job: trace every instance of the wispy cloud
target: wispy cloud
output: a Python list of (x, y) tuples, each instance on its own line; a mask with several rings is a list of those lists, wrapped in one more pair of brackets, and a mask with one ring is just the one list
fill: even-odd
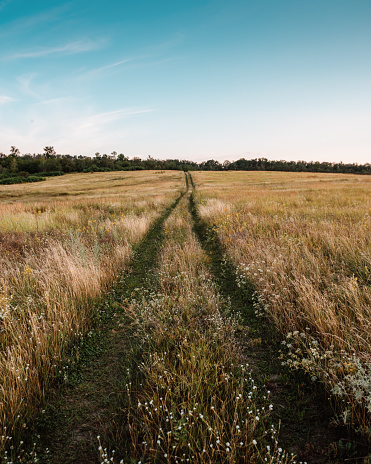
[(38, 152), (44, 145), (53, 145), (58, 152), (65, 153), (91, 155), (97, 151), (104, 152), (109, 152), (120, 147), (124, 147), (130, 134), (137, 133), (140, 138), (146, 133), (146, 122), (140, 117), (157, 110), (154, 108), (141, 106), (123, 107), (115, 110), (105, 111), (94, 110), (90, 105), (85, 105), (83, 101), (67, 97), (45, 100), (28, 105), (23, 113), (13, 115), (13, 120), (9, 120), (5, 112), (0, 112), (0, 151), (5, 151), (10, 145), (15, 145), (23, 152)]
[(84, 72), (80, 75), (77, 77), (83, 79), (101, 74), (118, 67), (122, 65), (132, 61), (139, 58), (129, 58), (105, 65), (95, 68), (93, 68), (89, 70)]
[(129, 65), (130, 66), (138, 60), (145, 58), (147, 56), (138, 56), (134, 57), (131, 57), (120, 60), (101, 66), (89, 69), (78, 70), (75, 75), (78, 80), (84, 80), (89, 78), (100, 77), (104, 77), (112, 71), (119, 68), (124, 65)]
[(21, 92), (26, 95), (34, 98), (41, 99), (43, 98), (41, 94), (35, 90), (34, 91), (34, 87), (35, 87), (33, 83), (34, 79), (37, 75), (37, 73), (28, 73), (30, 74), (25, 74), (18, 77), (17, 78), (18, 84), (19, 82), (19, 87)]
[(80, 41), (70, 42), (62, 46), (50, 47), (45, 47), (28, 51), (17, 53), (7, 56), (8, 59), (35, 58), (44, 57), (52, 55), (58, 55), (62, 54), (67, 55), (74, 54), (96, 50), (102, 48), (105, 42), (102, 40), (95, 41), (89, 40), (78, 40)]
[[(72, 4), (70, 2), (49, 10), (31, 16), (27, 15), (28, 16), (17, 15), (15, 19), (8, 21), (1, 25), (0, 37), (18, 36), (20, 31), (24, 32), (46, 25), (50, 28), (54, 23), (60, 23), (65, 12), (72, 8)], [(0, 5), (4, 7), (13, 0), (0, 0)]]
[(77, 80), (85, 80), (89, 78), (103, 78), (107, 76), (110, 72), (117, 68), (119, 68), (123, 65), (125, 65), (124, 69), (129, 70), (155, 66), (164, 64), (173, 61), (180, 60), (176, 57), (173, 57), (155, 60), (153, 56), (149, 55), (139, 55), (141, 56), (132, 57), (99, 67), (93, 68), (89, 70), (81, 70), (77, 71), (75, 75)]
[(135, 58), (129, 58), (110, 64), (97, 69), (103, 70), (106, 69), (114, 68), (128, 62), (133, 60)]
[(50, 98), (39, 102), (40, 105), (59, 105), (67, 102), (71, 100), (71, 98), (67, 97), (57, 97), (55, 98)]
[(2, 9), (10, 3), (13, 1), (11, 0), (2, 0), (4, 1), (0, 1), (0, 10)]
[(8, 103), (15, 101), (15, 99), (11, 97), (7, 96), (0, 95), (0, 105)]
[(131, 116), (141, 114), (148, 113), (154, 111), (154, 110), (150, 108), (144, 109), (137, 109), (133, 108), (133, 109), (128, 108), (109, 112), (98, 113), (87, 117), (82, 121), (81, 120), (80, 129), (85, 129), (91, 127), (99, 127), (105, 124), (111, 123), (111, 122)]
[(168, 41), (155, 45), (150, 45), (150, 52), (127, 58), (105, 65), (88, 70), (81, 75), (80, 78), (87, 78), (87, 77), (101, 74), (105, 74), (105, 72), (121, 66), (126, 63), (130, 69), (141, 67), (154, 66), (180, 59), (175, 57), (159, 58), (162, 54), (166, 52), (170, 49), (184, 37), (179, 33), (175, 37)]

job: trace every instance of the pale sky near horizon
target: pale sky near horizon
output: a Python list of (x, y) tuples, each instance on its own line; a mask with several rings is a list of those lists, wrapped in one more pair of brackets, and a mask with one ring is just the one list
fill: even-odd
[(89, 0), (60, 1), (56, 0), (0, 0), (0, 152), (8, 153), (11, 145), (17, 146), (22, 153), (41, 153), (45, 145), (52, 145), (58, 153), (90, 156), (99, 153), (122, 152), (129, 156), (188, 159), (197, 161), (265, 157), (269, 159), (371, 163), (371, 0), (191, 0), (185, 1), (155, 0), (108, 0), (104, 2)]

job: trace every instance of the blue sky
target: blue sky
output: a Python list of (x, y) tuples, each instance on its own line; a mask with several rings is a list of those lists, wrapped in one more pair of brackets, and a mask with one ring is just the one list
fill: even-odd
[(13, 144), (23, 152), (42, 152), (44, 146), (53, 145), (58, 153), (90, 155), (115, 151), (131, 156), (192, 159), (198, 161), (214, 158), (220, 161), (264, 156), (270, 159), (336, 161), (365, 163), (371, 160), (371, 0), (186, 0), (109, 0), (105, 1), (79, 0), (65, 2), (54, 0), (0, 0), (0, 151), (7, 153)]

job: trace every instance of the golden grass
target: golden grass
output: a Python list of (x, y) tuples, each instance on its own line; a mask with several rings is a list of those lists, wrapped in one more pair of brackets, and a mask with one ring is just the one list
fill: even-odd
[(121, 200), (123, 195), (131, 198), (134, 194), (142, 197), (142, 199), (147, 199), (149, 195), (154, 195), (167, 194), (168, 190), (173, 188), (184, 177), (183, 173), (176, 171), (138, 171), (124, 172), (126, 171), (116, 171), (112, 172), (79, 174), (69, 174), (62, 176), (47, 178), (47, 180), (37, 184), (26, 184), (0, 185), (0, 199), (2, 202), (27, 201), (42, 201), (54, 199), (63, 201), (78, 196), (82, 196), (85, 198), (95, 198), (120, 196)]
[[(165, 224), (166, 240), (159, 266), (156, 273), (159, 279), (159, 291), (139, 294), (127, 309), (138, 339), (142, 345), (142, 363), (137, 366), (139, 373), (138, 384), (133, 378), (127, 385), (130, 404), (128, 415), (132, 452), (131, 456), (135, 461), (171, 463), (190, 462), (201, 464), (207, 463), (264, 462), (286, 463), (291, 461), (291, 457), (278, 447), (276, 431), (267, 424), (271, 407), (263, 392), (259, 392), (245, 362), (235, 334), (236, 320), (227, 316), (227, 306), (221, 299), (206, 265), (207, 257), (192, 231), (192, 220), (187, 206), (188, 199), (184, 198)], [(101, 457), (108, 458), (107, 452), (102, 450)], [(272, 447), (266, 447), (266, 443), (273, 443)]]
[[(74, 340), (85, 335), (93, 315), (94, 303), (113, 282), (118, 274), (129, 262), (133, 245), (143, 238), (153, 220), (163, 212), (179, 194), (179, 190), (184, 187), (183, 173), (165, 173), (160, 176), (150, 172), (134, 173), (110, 173), (66, 176), (52, 179), (36, 186), (7, 186), (1, 189), (2, 198), (7, 199), (0, 206), (0, 436), (14, 434), (31, 419), (41, 402), (50, 381), (59, 367), (64, 351)], [(78, 198), (69, 198), (77, 192), (81, 192)]]
[[(371, 358), (371, 179), (365, 176), (326, 174), (245, 172), (211, 173), (194, 173), (200, 215), (218, 234), (228, 256), (237, 268), (237, 279), (242, 290), (252, 283), (255, 289), (255, 304), (257, 312), (268, 316), (284, 336), (288, 335), (286, 360), (291, 366), (304, 369), (325, 381), (332, 391), (352, 405), (352, 411), (343, 413), (344, 422), (352, 421), (352, 413), (366, 430), (369, 421), (371, 393), (371, 373), (368, 368)], [(363, 366), (362, 373), (357, 366)]]

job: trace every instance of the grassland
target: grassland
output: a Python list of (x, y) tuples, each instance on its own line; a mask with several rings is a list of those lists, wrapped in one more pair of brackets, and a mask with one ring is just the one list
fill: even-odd
[(236, 280), (241, 289), (249, 293), (253, 287), (256, 313), (274, 324), (282, 336), (282, 362), (309, 373), (312, 379), (323, 382), (336, 400), (340, 413), (338, 421), (359, 428), (364, 435), (369, 437), (371, 372), (370, 368), (371, 300), (371, 179), (365, 176), (288, 173), (215, 173), (195, 173), (196, 199), (200, 216), (217, 235), (224, 247), (226, 258), (232, 262), (236, 271)]
[(269, 422), (271, 408), (268, 391), (258, 391), (235, 334), (240, 319), (230, 314), (229, 307), (219, 294), (207, 266), (208, 259), (192, 230), (192, 223), (187, 196), (165, 223), (166, 238), (157, 270), (157, 291), (144, 291), (126, 308), (142, 351), (141, 361), (134, 369), (132, 376), (128, 376), (127, 390), (128, 398), (127, 417), (130, 433), (129, 455), (141, 462), (180, 462), (209, 463), (291, 462), (291, 457), (278, 446), (275, 427)]
[[(302, 461), (339, 463), (352, 458), (367, 463), (368, 448), (361, 448), (362, 460), (356, 456), (355, 441), (331, 442), (335, 438), (319, 436), (331, 421), (359, 431), (364, 444), (369, 441), (370, 387), (371, 181), (367, 176), (249, 172), (198, 172), (186, 176), (182, 173), (149, 171), (72, 175), (49, 179), (41, 184), (1, 186), (0, 223), (1, 398), (2, 450), (8, 450), (0, 462), (89, 463), (101, 462), (150, 463), (295, 463), (294, 450)], [(307, 431), (293, 422), (304, 411), (296, 411), (292, 417), (275, 410), (277, 401), (276, 367), (304, 372), (297, 385), (280, 384), (279, 389), (289, 388), (296, 407), (326, 409), (302, 398), (308, 385), (324, 384), (334, 401), (338, 414), (321, 424), (310, 424), (318, 437), (310, 444)], [(86, 378), (79, 385), (71, 384), (62, 407), (64, 420), (53, 418), (54, 405), (47, 393), (55, 378), (71, 377), (65, 366), (67, 349), (92, 335), (91, 327), (101, 308), (112, 316), (99, 320), (106, 325), (104, 354), (93, 350), (86, 367), (77, 367)], [(11, 451), (12, 442), (44, 407), (50, 424), (40, 432), (44, 451), (20, 454), (18, 444)], [(292, 421), (296, 448), (289, 439), (279, 439), (279, 421)], [(272, 365), (269, 374), (259, 371), (259, 356)], [(266, 332), (273, 348), (267, 352), (260, 342)], [(271, 382), (275, 390), (272, 395), (268, 389)]]
[(177, 173), (157, 174), (153, 172), (124, 174), (111, 173), (67, 176), (49, 179), (38, 188), (33, 184), (0, 187), (0, 283), (0, 379), (0, 436), (4, 437), (0, 442), (0, 449), (31, 422), (35, 413), (43, 402), (49, 384), (56, 375), (63, 375), (62, 363), (65, 350), (87, 334), (94, 317), (94, 304), (101, 298), (130, 260), (133, 248), (145, 235), (150, 225), (177, 197), (182, 186), (183, 174)]

